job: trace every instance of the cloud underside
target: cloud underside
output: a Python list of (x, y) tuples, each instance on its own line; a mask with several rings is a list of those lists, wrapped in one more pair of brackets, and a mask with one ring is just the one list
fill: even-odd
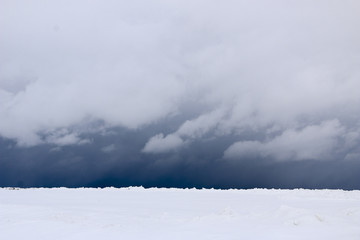
[[(192, 3), (152, 1), (144, 2), (99, 1), (71, 3), (71, 9), (66, 4), (37, 2), (23, 3), (9, 0), (0, 10), (0, 77), (0, 136), (15, 139), (20, 146), (32, 146), (40, 144), (51, 144), (61, 146), (79, 144), (91, 144), (91, 140), (84, 137), (88, 132), (101, 132), (112, 127), (121, 127), (140, 131), (159, 122), (164, 122), (164, 128), (148, 139), (142, 151), (146, 154), (173, 153), (184, 149), (195, 141), (232, 135), (235, 139), (223, 154), (226, 159), (270, 158), (280, 161), (310, 159), (355, 159), (359, 157), (360, 101), (360, 58), (359, 3), (355, 1), (329, 3), (325, 1), (310, 2), (264, 1), (257, 3), (235, 1), (226, 3), (202, 1)], [(182, 116), (183, 121), (172, 131), (167, 130), (173, 116)], [(108, 153), (114, 151), (114, 146), (108, 145), (99, 150)], [(92, 122), (102, 122), (100, 127), (90, 127)]]

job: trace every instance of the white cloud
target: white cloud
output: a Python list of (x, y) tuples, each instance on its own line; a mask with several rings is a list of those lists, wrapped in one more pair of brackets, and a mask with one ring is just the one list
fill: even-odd
[(300, 130), (292, 129), (288, 129), (281, 134), (266, 142), (252, 141), (240, 141), (233, 144), (225, 151), (224, 156), (226, 158), (231, 158), (238, 159), (250, 157), (250, 158), (257, 157), (271, 157), (279, 161), (294, 160), (306, 160), (313, 159), (317, 160), (332, 159), (335, 157), (331, 155), (336, 152), (336, 147), (341, 145), (338, 142), (346, 136), (346, 132), (337, 119), (320, 123), (319, 125), (309, 125)]
[(78, 145), (87, 144), (91, 142), (89, 139), (81, 139), (77, 134), (73, 133), (68, 133), (70, 134), (59, 135), (57, 134), (48, 136), (45, 141), (47, 143), (54, 144), (60, 146), (71, 145), (76, 144)]
[[(190, 120), (186, 120), (179, 128), (176, 132), (169, 134), (165, 137), (161, 133), (149, 139), (144, 148), (144, 152), (162, 152), (173, 151), (174, 149), (178, 149), (186, 143), (190, 143), (192, 140), (200, 138), (211, 130), (216, 128), (225, 113), (224, 109), (217, 109), (217, 110), (201, 115), (194, 119)], [(163, 148), (159, 151), (157, 146), (161, 145), (166, 142)]]
[(226, 112), (224, 109), (217, 109), (213, 111), (202, 115), (201, 115), (195, 119), (185, 121), (176, 132), (176, 134), (183, 137), (194, 138), (199, 138), (201, 137), (212, 129), (216, 128), (216, 127), (224, 116)]
[(148, 153), (163, 153), (176, 150), (184, 143), (182, 139), (175, 135), (171, 134), (166, 136), (165, 138), (163, 134), (158, 134), (151, 138), (146, 144), (143, 150), (143, 152)]

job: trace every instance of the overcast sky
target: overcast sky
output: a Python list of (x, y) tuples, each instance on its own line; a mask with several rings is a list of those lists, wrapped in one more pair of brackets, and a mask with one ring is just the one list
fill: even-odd
[(69, 186), (142, 184), (167, 186), (264, 187), (315, 187), (360, 188), (360, 108), (360, 1), (347, 1), (173, 1), (158, 0), (144, 1), (0, 1), (0, 120), (2, 185), (65, 185)]

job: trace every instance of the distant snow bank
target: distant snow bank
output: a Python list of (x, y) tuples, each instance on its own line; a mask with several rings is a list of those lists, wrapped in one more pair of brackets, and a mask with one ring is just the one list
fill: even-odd
[(360, 191), (326, 190), (308, 190), (304, 189), (288, 190), (266, 189), (237, 190), (191, 189), (177, 189), (131, 187), (127, 188), (79, 188), (75, 189), (65, 188), (30, 188), (26, 189), (10, 188), (0, 188), (0, 239), (185, 239), (360, 239)]

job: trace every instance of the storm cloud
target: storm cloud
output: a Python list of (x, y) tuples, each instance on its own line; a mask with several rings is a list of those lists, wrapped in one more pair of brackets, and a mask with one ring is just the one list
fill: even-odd
[[(64, 148), (83, 156), (83, 149), (96, 149), (96, 156), (102, 159), (113, 159), (105, 164), (109, 169), (136, 155), (136, 161), (126, 166), (145, 166), (146, 159), (156, 160), (158, 168), (155, 172), (170, 171), (167, 166), (178, 170), (198, 164), (209, 173), (224, 166), (254, 166), (272, 164), (283, 167), (287, 164), (326, 164), (358, 164), (360, 160), (360, 22), (358, 1), (226, 1), (106, 1), (48, 1), (2, 1), (0, 12), (0, 130), (4, 152), (39, 150), (33, 157), (64, 156)], [(135, 146), (117, 142), (121, 134), (115, 129), (121, 129), (137, 139)], [(88, 157), (78, 158), (75, 162), (85, 164)], [(101, 138), (112, 139), (106, 143), (98, 142)], [(203, 146), (212, 146), (211, 151)], [(186, 176), (192, 175), (186, 170)]]

